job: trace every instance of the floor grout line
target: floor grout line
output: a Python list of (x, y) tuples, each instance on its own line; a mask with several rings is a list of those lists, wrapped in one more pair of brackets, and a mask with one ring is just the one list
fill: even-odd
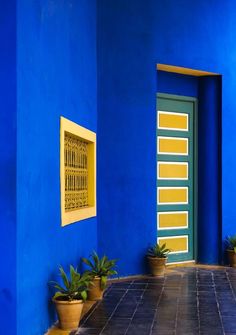
[(158, 300), (157, 301), (156, 308), (156, 312), (154, 314), (153, 320), (151, 326), (149, 335), (152, 335), (153, 334), (153, 330), (154, 324), (158, 311), (158, 305), (161, 299), (163, 293), (166, 280), (166, 277), (164, 277), (164, 279), (161, 292)]
[(236, 302), (236, 294), (235, 294), (230, 280), (229, 277), (227, 270), (225, 271), (226, 273), (227, 280), (229, 283), (229, 285), (231, 289), (235, 302)]
[[(181, 291), (181, 284), (179, 287), (179, 292), (177, 300), (176, 316), (175, 321), (175, 327), (174, 334), (176, 335), (177, 331), (178, 318), (179, 306), (180, 297)], [(181, 274), (181, 282), (183, 278), (183, 274)]]
[[(111, 319), (112, 317), (115, 313), (122, 300), (123, 300), (129, 289), (130, 288), (127, 288), (119, 301), (116, 306), (112, 313), (108, 319), (104, 326), (99, 334), (100, 335), (102, 334), (103, 330), (104, 330)], [(133, 280), (130, 285), (129, 283), (129, 286), (133, 284)]]
[[(91, 317), (102, 302), (102, 299), (100, 300), (95, 303), (95, 307), (93, 308), (92, 309), (89, 313), (88, 311), (88, 314), (85, 319), (84, 319), (82, 323), (79, 327), (83, 327), (81, 326)], [(104, 294), (106, 296), (109, 291), (111, 288), (111, 286), (109, 286), (106, 290)]]
[(148, 283), (146, 283), (145, 288), (143, 293), (140, 297), (140, 300), (136, 307), (136, 309), (135, 309), (130, 321), (130, 322), (125, 333), (123, 334), (126, 335), (130, 327), (130, 325), (132, 322), (134, 316), (138, 308), (139, 305), (140, 307), (141, 300), (143, 296), (147, 289), (148, 285)]
[(216, 302), (217, 304), (218, 312), (221, 324), (222, 330), (223, 330), (223, 334), (225, 335), (225, 333), (222, 319), (221, 312), (220, 314), (219, 301), (217, 295), (215, 281), (214, 277), (214, 273), (212, 271), (211, 273), (213, 284), (214, 290)]
[(197, 305), (198, 321), (198, 334), (200, 335), (200, 308), (199, 293), (198, 285), (199, 281), (199, 271), (197, 268), (196, 273), (196, 287), (197, 301)]

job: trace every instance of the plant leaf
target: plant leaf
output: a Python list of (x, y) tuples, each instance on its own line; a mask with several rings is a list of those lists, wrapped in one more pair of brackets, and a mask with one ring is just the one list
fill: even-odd
[(107, 280), (107, 276), (101, 276), (101, 289), (104, 290), (106, 286)]
[(70, 283), (64, 270), (60, 265), (59, 269), (63, 282), (66, 288), (69, 289), (70, 285)]
[(85, 258), (82, 258), (82, 261), (92, 269), (93, 269), (93, 265), (91, 261)]
[(67, 294), (64, 294), (60, 292), (56, 292), (53, 297), (55, 299), (59, 297), (67, 297)]
[(80, 294), (84, 302), (87, 298), (87, 293), (84, 289), (84, 291), (80, 292)]

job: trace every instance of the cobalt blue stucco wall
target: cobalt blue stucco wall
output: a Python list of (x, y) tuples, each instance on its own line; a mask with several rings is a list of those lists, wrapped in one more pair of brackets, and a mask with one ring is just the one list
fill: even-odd
[(0, 319), (0, 334), (16, 335), (16, 329), (16, 248), (15, 244), (16, 240), (16, 3), (13, 1), (2, 1), (0, 13), (0, 225), (1, 229), (0, 238), (0, 304), (1, 308)]
[[(98, 161), (99, 165), (98, 200), (98, 234), (100, 251), (109, 253), (120, 258), (120, 275), (140, 273), (145, 271), (143, 258), (146, 247), (155, 240), (156, 226), (156, 191), (155, 187), (156, 165), (156, 150), (155, 128), (156, 122), (155, 95), (158, 90), (158, 80), (156, 81), (156, 63), (170, 64), (220, 73), (223, 77), (222, 107), (222, 236), (234, 233), (236, 213), (232, 202), (236, 189), (236, 184), (233, 177), (236, 166), (236, 160), (231, 150), (236, 144), (234, 132), (236, 122), (234, 93), (236, 81), (235, 69), (236, 50), (234, 42), (236, 38), (235, 22), (236, 6), (233, 0), (225, 2), (200, 0), (195, 2), (184, 0), (177, 1), (171, 0), (157, 1), (129, 0), (112, 1), (100, 0), (98, 4), (98, 130), (99, 142)], [(219, 228), (212, 222), (204, 227), (206, 233), (210, 234), (212, 230)], [(215, 243), (210, 240), (208, 248), (216, 248)], [(206, 257), (204, 261), (212, 263), (212, 259)], [(204, 243), (200, 243), (200, 248), (204, 249)]]
[(61, 115), (95, 132), (97, 127), (96, 107), (97, 103), (96, 72), (96, 0), (70, 0), (66, 1), (48, 0), (36, 1), (18, 0), (18, 107), (17, 162), (18, 166), (17, 181), (18, 185), (17, 194), (18, 199), (17, 206), (18, 213), (17, 252), (18, 316), (17, 335), (42, 335), (55, 320), (54, 309), (50, 302), (51, 292), (48, 287), (48, 280), (57, 279), (59, 265), (67, 266), (71, 264), (78, 265), (81, 256), (87, 257), (92, 250), (97, 248), (97, 227), (96, 218), (82, 221), (62, 228), (60, 221), (59, 130), (59, 119)]
[(153, 57), (151, 12), (149, 6), (149, 2), (141, 1), (98, 1), (98, 149), (98, 243), (100, 252), (119, 259), (118, 266), (119, 274), (124, 275), (143, 273), (145, 269), (144, 254), (150, 243), (154, 243), (156, 234), (155, 220), (156, 216), (155, 189), (156, 174), (155, 169), (155, 154), (156, 150), (155, 139), (155, 106), (156, 82), (155, 61)]

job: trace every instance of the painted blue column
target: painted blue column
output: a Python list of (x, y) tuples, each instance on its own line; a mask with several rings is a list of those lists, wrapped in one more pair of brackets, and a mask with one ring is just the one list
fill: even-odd
[(221, 254), (221, 156), (220, 152), (221, 142), (221, 123), (220, 119), (221, 111), (221, 82), (220, 77), (205, 76), (199, 79), (199, 97), (198, 120), (198, 263), (216, 264), (220, 262)]

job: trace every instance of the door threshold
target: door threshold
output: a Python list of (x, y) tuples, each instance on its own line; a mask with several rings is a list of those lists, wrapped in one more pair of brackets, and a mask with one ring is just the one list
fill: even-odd
[(190, 265), (188, 266), (192, 265), (195, 265), (196, 263), (196, 261), (194, 260), (188, 260), (188, 261), (172, 262), (166, 264), (167, 268), (169, 266), (183, 266)]

